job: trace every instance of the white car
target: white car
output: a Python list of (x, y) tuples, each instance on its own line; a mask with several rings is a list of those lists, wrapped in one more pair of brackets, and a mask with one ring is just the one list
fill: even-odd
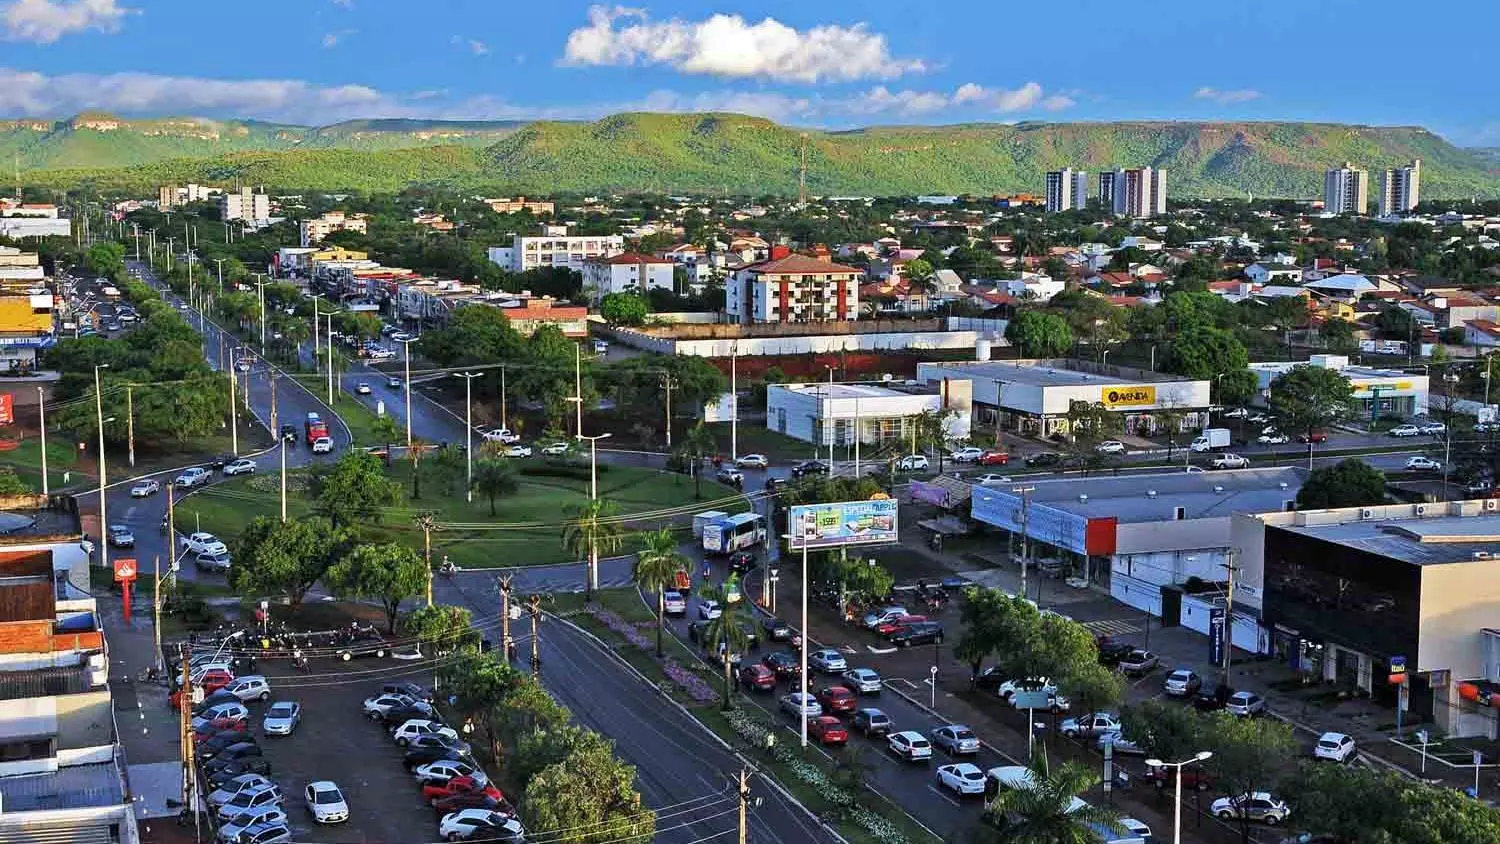
[(524, 840), (524, 827), (516, 817), (504, 812), (481, 808), (467, 808), (445, 815), (440, 823), (438, 836), (447, 841), (481, 840), (488, 842), (520, 842)]
[(435, 721), (424, 719), (412, 719), (405, 722), (393, 730), (392, 736), (397, 745), (406, 746), (415, 738), (425, 735), (440, 735), (457, 741), (458, 733), (453, 729)]
[(1258, 443), (1265, 445), (1278, 444), (1285, 444), (1290, 441), (1287, 435), (1278, 431), (1271, 431), (1260, 435), (1257, 439)]
[(183, 547), (189, 552), (197, 554), (227, 554), (228, 550), (226, 545), (211, 533), (203, 532), (195, 532), (183, 538), (182, 543)]
[(664, 613), (668, 615), (685, 615), (687, 611), (687, 603), (684, 597), (680, 592), (674, 590), (663, 592)]
[(301, 704), (291, 701), (278, 701), (270, 706), (264, 715), (262, 724), (263, 732), (267, 735), (291, 735), (300, 721)]
[(342, 792), (334, 782), (324, 780), (310, 783), (305, 790), (304, 796), (307, 809), (316, 822), (324, 824), (342, 823), (349, 819), (349, 808)]
[(211, 472), (201, 467), (190, 467), (179, 474), (173, 482), (175, 486), (184, 487), (194, 487), (208, 483), (212, 478)]
[(1060, 727), (1062, 734), (1069, 738), (1076, 738), (1082, 736), (1094, 736), (1118, 732), (1123, 728), (1118, 717), (1108, 712), (1096, 712), (1080, 718), (1070, 718), (1063, 721)]
[(879, 674), (871, 668), (853, 668), (842, 672), (841, 679), (856, 693), (871, 694), (880, 692), (883, 687), (883, 682)]
[(1231, 820), (1243, 817), (1273, 826), (1285, 821), (1291, 815), (1291, 810), (1285, 803), (1266, 792), (1257, 792), (1233, 797), (1227, 796), (1216, 799), (1211, 806), (1211, 813), (1222, 820)]
[(278, 825), (286, 826), (288, 818), (281, 806), (275, 803), (244, 810), (219, 827), (218, 840), (230, 844), (238, 844), (243, 834), (255, 827)]
[(929, 459), (924, 455), (915, 454), (902, 457), (898, 464), (899, 471), (912, 471), (925, 470), (929, 469)]
[(984, 453), (984, 449), (972, 446), (957, 449), (950, 455), (950, 459), (956, 462), (973, 462), (978, 460)]
[(1441, 471), (1443, 467), (1442, 463), (1426, 456), (1413, 456), (1406, 461), (1405, 466), (1406, 470), (1421, 471)]
[(822, 707), (815, 697), (810, 693), (794, 692), (782, 697), (779, 702), (780, 709), (794, 716), (805, 716), (809, 718), (814, 718), (822, 715)]
[(488, 777), (482, 769), (462, 761), (443, 759), (421, 765), (413, 770), (414, 777), (422, 784), (444, 784), (456, 777), (472, 777), (477, 783), (488, 784)]
[(994, 486), (1012, 482), (1011, 476), (989, 473), (977, 477), (974, 481), (976, 484), (984, 486)]
[(1096, 741), (1096, 746), (1102, 755), (1106, 746), (1112, 746), (1113, 752), (1117, 754), (1144, 755), (1145, 752), (1138, 743), (1125, 738), (1121, 732), (1112, 732), (1100, 735)]
[(742, 456), (735, 460), (736, 465), (743, 468), (755, 468), (764, 469), (768, 467), (769, 463), (768, 459), (763, 454), (748, 454)]
[(966, 795), (983, 794), (985, 790), (985, 774), (979, 767), (971, 763), (964, 762), (939, 766), (936, 776), (938, 784), (953, 791), (960, 796)]
[(1121, 441), (1108, 440), (1099, 443), (1095, 448), (1097, 452), (1105, 454), (1126, 454), (1126, 447)]
[(904, 731), (891, 734), (888, 738), (888, 747), (894, 753), (905, 758), (910, 761), (924, 761), (931, 758), (933, 752), (931, 743), (921, 734), (915, 731)]
[(498, 442), (509, 444), (520, 441), (520, 437), (508, 429), (501, 427), (483, 431), (481, 435), (485, 441)]
[(1447, 431), (1445, 424), (1437, 421), (1427, 421), (1422, 423), (1418, 426), (1421, 434), (1426, 435), (1438, 435), (1445, 434)]
[(1254, 692), (1244, 691), (1238, 691), (1231, 695), (1227, 700), (1224, 708), (1227, 713), (1241, 717), (1249, 717), (1264, 712), (1266, 707), (1266, 701)]
[(313, 443), (311, 449), (314, 454), (327, 453), (331, 453), (333, 449), (333, 442), (331, 438), (325, 436), (316, 438)]
[(1250, 461), (1242, 456), (1230, 453), (1224, 453), (1211, 462), (1212, 469), (1237, 469), (1246, 468), (1250, 465)]
[(1336, 732), (1326, 732), (1320, 736), (1314, 747), (1314, 758), (1325, 759), (1340, 762), (1348, 761), (1355, 753), (1356, 747), (1354, 740), (1348, 735)]
[(698, 604), (698, 615), (701, 620), (713, 620), (719, 618), (722, 614), (722, 607), (716, 600), (701, 600)]
[(237, 369), (242, 372), (248, 372), (251, 368), (251, 361), (242, 357), (236, 364)]
[(505, 451), (505, 455), (512, 458), (525, 457), (531, 457), (533, 453), (532, 447), (517, 444), (513, 444), (508, 446)]
[(261, 675), (245, 675), (237, 677), (227, 685), (223, 687), (225, 691), (235, 695), (240, 701), (245, 702), (253, 700), (265, 701), (269, 699), (271, 690), (267, 679)]
[(848, 669), (847, 661), (839, 651), (832, 649), (823, 649), (812, 652), (808, 657), (809, 668), (827, 673), (842, 673)]
[(160, 491), (160, 483), (153, 479), (146, 479), (138, 482), (130, 488), (130, 496), (136, 498), (142, 498), (147, 497)]
[(1415, 425), (1409, 424), (1403, 424), (1391, 428), (1389, 432), (1389, 436), (1401, 438), (1418, 436), (1422, 433), (1420, 428)]
[(1224, 418), (1243, 418), (1248, 415), (1248, 411), (1242, 407), (1226, 409), (1221, 415)]
[(541, 453), (550, 456), (554, 456), (566, 454), (570, 448), (570, 444), (565, 442), (556, 442), (547, 445), (541, 448)]
[(233, 476), (241, 474), (252, 474), (257, 470), (257, 465), (255, 461), (248, 458), (241, 458), (228, 463), (223, 467), (222, 472), (225, 476)]
[(373, 392), (371, 386), (366, 382), (358, 382), (355, 392), (360, 395), (369, 395)]

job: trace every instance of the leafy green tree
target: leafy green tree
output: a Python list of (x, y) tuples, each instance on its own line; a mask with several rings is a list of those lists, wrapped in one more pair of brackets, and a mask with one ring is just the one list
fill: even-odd
[(510, 323), (502, 309), (491, 307), (464, 307), (456, 310), (444, 328), (424, 332), (415, 350), (423, 356), (445, 366), (494, 363), (517, 358), (521, 355), (524, 341)]
[(599, 312), (610, 326), (638, 326), (644, 324), (650, 313), (649, 305), (645, 298), (634, 292), (626, 293), (611, 293), (604, 296), (600, 303)]
[[(1207, 749), (1215, 755), (1205, 763), (1217, 786), (1231, 796), (1247, 794), (1271, 789), (1281, 775), (1287, 758), (1296, 754), (1298, 749), (1289, 724), (1269, 718), (1240, 718), (1221, 711), (1213, 714), (1203, 736)], [(1250, 843), (1250, 819), (1244, 817), (1238, 821), (1243, 844)]]
[(1169, 340), (1162, 362), (1162, 370), (1196, 379), (1210, 379), (1219, 374), (1247, 370), (1249, 362), (1248, 353), (1243, 344), (1229, 331), (1203, 325), (1195, 325)]
[(1358, 341), (1354, 332), (1354, 326), (1349, 321), (1335, 317), (1326, 321), (1321, 330), (1321, 335), (1328, 351), (1338, 354), (1348, 354), (1358, 350)]
[[(1292, 795), (1297, 825), (1361, 844), (1403, 844), (1418, 840), (1435, 844), (1451, 840), (1456, 844), (1482, 839), (1468, 836), (1452, 840), (1436, 834), (1436, 830), (1428, 828), (1410, 837), (1405, 834), (1410, 823), (1409, 792), (1422, 787), (1392, 772), (1375, 772), (1351, 765), (1336, 765), (1313, 762), (1302, 764), (1284, 784), (1285, 793)], [(1490, 816), (1491, 837), (1500, 836), (1500, 817), (1493, 810), (1477, 807)]]
[(670, 528), (663, 528), (657, 531), (644, 534), (633, 572), (633, 579), (638, 588), (655, 593), (657, 597), (657, 658), (664, 657), (663, 638), (665, 609), (664, 594), (674, 584), (676, 572), (691, 565), (690, 559), (679, 550), (678, 543)]
[(1090, 767), (1075, 763), (1066, 763), (1051, 772), (1045, 754), (1039, 754), (1030, 766), (1031, 787), (1002, 789), (986, 808), (985, 816), (989, 823), (984, 826), (987, 840), (1002, 844), (1091, 844), (1099, 839), (1094, 825), (1117, 823), (1121, 816), (1114, 809), (1093, 805), (1075, 807), (1076, 796), (1097, 784), (1100, 778)]
[(108, 241), (101, 241), (90, 246), (85, 253), (84, 262), (89, 271), (95, 275), (107, 278), (112, 278), (119, 272), (124, 270), (125, 247), (121, 244)]
[(1375, 325), (1381, 337), (1387, 339), (1407, 341), (1420, 337), (1421, 331), (1414, 316), (1406, 309), (1398, 305), (1389, 305), (1377, 313), (1375, 320)]
[(1006, 326), (1005, 337), (1012, 344), (1018, 346), (1023, 357), (1038, 358), (1056, 357), (1066, 354), (1073, 344), (1073, 336), (1067, 322), (1055, 315), (1041, 310), (1024, 310), (1015, 316)]
[(305, 594), (324, 574), (349, 544), (351, 536), (324, 518), (315, 517), (283, 522), (262, 515), (252, 520), (236, 541), (233, 555), (235, 563), (229, 574), (230, 586), (238, 593), (246, 595), (286, 595), (293, 605), (300, 605)]
[(1245, 405), (1255, 396), (1259, 389), (1258, 375), (1246, 369), (1227, 372), (1216, 379), (1217, 401), (1222, 405)]
[(470, 648), (477, 648), (481, 638), (477, 630), (472, 627), (470, 611), (466, 608), (442, 603), (417, 608), (406, 615), (402, 623), (403, 634), (417, 641), (419, 648), (425, 649), (425, 655), (430, 659)]
[(379, 459), (366, 452), (357, 449), (345, 452), (332, 467), (313, 476), (313, 490), (316, 510), (340, 528), (366, 523), (380, 522), (382, 508), (393, 506), (401, 501), (401, 485), (385, 477)]
[(1280, 431), (1302, 434), (1308, 439), (1308, 455), (1311, 462), (1313, 449), (1312, 434), (1315, 429), (1324, 428), (1348, 416), (1353, 409), (1353, 388), (1349, 379), (1335, 370), (1305, 364), (1296, 366), (1275, 378), (1270, 385), (1268, 405)]
[(393, 444), (404, 439), (404, 428), (389, 413), (377, 417), (371, 425), (371, 434), (384, 445), (384, 459), (387, 466), (392, 464)]
[(403, 601), (424, 592), (430, 576), (430, 569), (416, 552), (400, 543), (358, 544), (330, 567), (324, 575), (324, 581), (334, 594), (349, 598), (379, 600), (386, 613), (388, 631), (394, 633), (400, 605)]
[(726, 711), (733, 707), (733, 658), (745, 654), (748, 649), (747, 624), (743, 610), (744, 604), (743, 596), (738, 600), (731, 601), (727, 588), (723, 584), (716, 586), (705, 584), (699, 591), (700, 598), (716, 601), (721, 609), (720, 615), (705, 624), (702, 634), (704, 647), (712, 654), (717, 654), (723, 668), (724, 687), (721, 708)]
[(513, 495), (520, 489), (515, 467), (505, 458), (484, 458), (474, 465), (474, 490), (485, 496), (489, 502), (491, 517), (496, 515), (495, 503), (497, 498)]
[(600, 498), (591, 500), (571, 508), (568, 520), (563, 527), (562, 542), (564, 549), (572, 554), (585, 557), (589, 563), (586, 594), (591, 601), (594, 590), (598, 588), (598, 558), (601, 550), (608, 552), (617, 550), (623, 540), (623, 528), (617, 517), (617, 506), (613, 500)]
[(532, 778), (525, 803), (528, 833), (549, 841), (549, 833), (563, 833), (557, 840), (575, 844), (602, 844), (620, 841), (647, 841), (655, 838), (655, 812), (644, 808), (636, 784), (636, 770), (600, 746), (580, 748), (560, 762), (544, 769)]
[(11, 466), (0, 467), (0, 495), (9, 496), (30, 494), (34, 490), (20, 478)]
[(442, 686), (452, 700), (451, 706), (464, 720), (477, 723), (487, 736), (491, 757), (498, 763), (504, 762), (504, 749), (501, 739), (501, 720), (497, 713), (506, 704), (507, 698), (525, 681), (522, 674), (493, 653), (482, 653), (475, 650), (465, 650), (442, 665), (438, 671)]
[(1149, 757), (1174, 761), (1187, 758), (1204, 749), (1203, 719), (1192, 709), (1160, 700), (1147, 700), (1138, 705), (1123, 707), (1121, 716), (1123, 737), (1139, 745), (1143, 752)]
[(1299, 510), (1324, 509), (1373, 505), (1383, 503), (1386, 497), (1386, 476), (1383, 472), (1356, 458), (1348, 458), (1335, 465), (1316, 468), (1309, 476), (1297, 493), (1297, 506)]
[(970, 587), (966, 592), (966, 599), (961, 608), (962, 633), (954, 648), (955, 655), (971, 667), (971, 684), (976, 681), (983, 667), (984, 662), (1005, 646), (1022, 638), (1015, 603), (1018, 599), (998, 589), (985, 589)]
[(575, 364), (582, 367), (586, 400), (592, 388), (591, 365), (578, 363), (578, 347), (576, 342), (566, 337), (557, 325), (549, 323), (537, 329), (524, 345), (524, 367), (514, 374), (512, 384), (518, 393), (529, 396), (543, 403), (549, 425), (559, 425), (562, 420), (567, 398), (574, 395), (575, 388)]
[(703, 459), (717, 452), (717, 442), (712, 432), (700, 421), (686, 431), (676, 450), (689, 462), (695, 486), (695, 498), (702, 499), (701, 484)]
[(509, 760), (508, 772), (524, 791), (536, 775), (547, 768), (561, 763), (575, 754), (600, 753), (613, 754), (614, 746), (611, 740), (585, 727), (573, 724), (563, 724), (544, 729), (536, 729), (521, 735)]

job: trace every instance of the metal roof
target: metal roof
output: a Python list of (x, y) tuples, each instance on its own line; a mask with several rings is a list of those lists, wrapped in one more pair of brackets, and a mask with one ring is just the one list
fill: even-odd
[(0, 777), (0, 796), (6, 812), (60, 809), (120, 805), (124, 798), (120, 772), (112, 761), (93, 764), (61, 767), (57, 771), (33, 775)]
[(1358, 521), (1324, 525), (1284, 525), (1282, 529), (1313, 538), (1416, 565), (1450, 564), (1476, 562), (1500, 562), (1500, 515), (1452, 516), (1415, 519)]
[[(1131, 371), (1136, 373), (1133, 378), (1067, 368), (1062, 360), (991, 360), (993, 361), (945, 362), (928, 364), (950, 374), (972, 378), (1046, 387), (1127, 384), (1182, 383), (1192, 380), (1157, 372)], [(1110, 367), (1124, 375), (1129, 374), (1121, 368)]]
[[(1227, 517), (1235, 513), (1284, 511), (1284, 502), (1294, 500), (1306, 474), (1301, 468), (1278, 467), (1207, 472), (1185, 471), (1105, 476), (1074, 476), (1040, 481), (1032, 476), (1016, 479), (1035, 489), (1030, 494), (1031, 501), (1086, 518), (1116, 517), (1121, 524), (1176, 520), (1176, 507), (1183, 507), (1185, 519)], [(1007, 488), (995, 488), (975, 495), (993, 492), (1014, 496)]]

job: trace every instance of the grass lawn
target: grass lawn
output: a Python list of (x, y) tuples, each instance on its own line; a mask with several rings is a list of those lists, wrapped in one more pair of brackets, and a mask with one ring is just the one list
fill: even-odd
[[(411, 518), (430, 509), (438, 512), (440, 522), (455, 526), (433, 534), (434, 559), (447, 555), (458, 565), (472, 569), (558, 563), (575, 559), (561, 547), (561, 529), (570, 509), (588, 500), (588, 481), (569, 478), (521, 476), (519, 493), (496, 501), (496, 515), (491, 517), (488, 503), (481, 495), (467, 503), (460, 482), (452, 485), (450, 494), (424, 469), (421, 499), (411, 500), (410, 464), (399, 461), (389, 468), (390, 477), (402, 483), (408, 500), (383, 514), (382, 523), (367, 530), (372, 541), (399, 541), (421, 550), (423, 538)], [(179, 530), (203, 529), (230, 541), (257, 515), (279, 517), (279, 490), (275, 474), (268, 474), (219, 483), (185, 499), (176, 509), (175, 518)], [(615, 501), (622, 515), (643, 514), (675, 507), (688, 508), (682, 521), (690, 521), (690, 513), (707, 508), (708, 502), (736, 495), (735, 491), (711, 481), (704, 481), (702, 507), (695, 498), (693, 482), (684, 476), (617, 465), (599, 474), (599, 495)], [(292, 473), (288, 489), (288, 518), (295, 519), (311, 514), (313, 507), (303, 491), (305, 474)], [(714, 508), (736, 513), (748, 509), (743, 500), (715, 504)], [(633, 550), (635, 542), (627, 536), (620, 552)], [(631, 529), (656, 527), (656, 521), (642, 521)]]
[[(818, 456), (812, 443), (804, 442), (769, 429), (758, 423), (742, 423), (738, 427), (737, 443), (739, 455), (754, 453), (763, 454), (773, 461), (783, 462), (806, 460)], [(729, 455), (731, 451), (731, 424), (727, 423), (711, 423), (707, 425), (717, 440), (720, 454)], [(826, 447), (822, 453), (826, 459)]]
[[(150, 472), (192, 464), (232, 450), (232, 438), (226, 429), (220, 434), (190, 439), (184, 443), (166, 442), (159, 448), (137, 441), (136, 466), (130, 466), (127, 449), (111, 446), (107, 453), (107, 471), (111, 483)], [(75, 442), (60, 434), (49, 436), (46, 448), (50, 491), (56, 492), (66, 488), (92, 485), (97, 475), (96, 440), (91, 439), (81, 461)], [(36, 491), (41, 491), (41, 443), (39, 437), (27, 436), (15, 450), (0, 452), (0, 466), (9, 466)], [(270, 435), (258, 424), (241, 426), (238, 441), (240, 454), (261, 450), (272, 443)]]
[[(40, 437), (28, 436), (21, 440), (17, 448), (0, 453), (0, 466), (10, 466), (22, 480), (39, 492), (41, 488), (41, 463), (42, 451)], [(54, 435), (47, 443), (48, 472), (50, 489), (57, 490), (64, 486), (63, 474), (76, 468), (76, 444), (69, 444), (66, 438)], [(78, 471), (72, 471), (70, 481), (78, 476)], [(94, 470), (90, 469), (90, 478)]]

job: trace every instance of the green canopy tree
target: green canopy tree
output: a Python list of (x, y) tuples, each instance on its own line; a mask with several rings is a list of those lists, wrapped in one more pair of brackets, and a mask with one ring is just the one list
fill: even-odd
[(611, 740), (585, 727), (573, 724), (562, 724), (543, 729), (536, 729), (521, 735), (509, 760), (508, 771), (524, 792), (534, 777), (543, 770), (563, 762), (573, 755), (602, 752), (613, 755), (614, 745)]
[(700, 598), (716, 601), (721, 609), (720, 615), (707, 622), (702, 633), (704, 647), (711, 653), (717, 654), (723, 669), (724, 688), (721, 709), (727, 711), (733, 707), (733, 658), (746, 652), (748, 648), (747, 624), (743, 609), (745, 603), (742, 597), (738, 600), (731, 601), (728, 591), (723, 584), (717, 586), (706, 584), (698, 590)]
[(481, 636), (472, 626), (471, 615), (467, 608), (443, 604), (418, 607), (406, 615), (402, 622), (403, 634), (414, 639), (429, 659), (479, 645)]
[(284, 522), (261, 515), (252, 520), (235, 542), (233, 555), (235, 562), (229, 573), (229, 585), (238, 593), (246, 595), (285, 595), (294, 606), (300, 604), (307, 590), (319, 580), (349, 544), (351, 535), (320, 516)]
[(345, 452), (332, 467), (315, 475), (312, 484), (316, 511), (339, 527), (380, 522), (382, 508), (393, 506), (400, 502), (402, 489), (399, 483), (385, 477), (379, 459), (367, 452), (358, 449)]
[(452, 701), (451, 705), (465, 721), (475, 724), (485, 732), (492, 758), (499, 764), (505, 759), (498, 713), (515, 689), (526, 680), (523, 674), (492, 653), (482, 653), (475, 650), (464, 650), (441, 667), (438, 671), (442, 686)]
[[(1222, 712), (1214, 713), (1203, 735), (1206, 748), (1214, 754), (1205, 764), (1213, 775), (1216, 786), (1231, 795), (1249, 794), (1272, 789), (1282, 774), (1286, 759), (1295, 755), (1298, 749), (1289, 724), (1269, 718), (1241, 718)], [(1251, 823), (1247, 817), (1238, 820), (1243, 844), (1249, 844)]]
[(1099, 840), (1094, 825), (1117, 823), (1120, 818), (1119, 813), (1109, 808), (1093, 805), (1075, 806), (1078, 794), (1096, 785), (1100, 778), (1091, 768), (1075, 763), (1064, 763), (1054, 771), (1049, 769), (1046, 754), (1039, 754), (1030, 766), (1031, 787), (1002, 789), (986, 808), (984, 817), (988, 823), (981, 826), (983, 839), (998, 844), (1090, 844)]
[(1308, 458), (1311, 466), (1313, 451), (1312, 433), (1317, 429), (1324, 428), (1348, 416), (1352, 411), (1354, 401), (1352, 384), (1348, 378), (1335, 370), (1305, 364), (1296, 366), (1271, 381), (1267, 403), (1280, 431), (1302, 434), (1308, 441)]
[(125, 247), (121, 244), (109, 241), (101, 241), (89, 246), (84, 255), (84, 262), (89, 271), (100, 277), (111, 278), (117, 273), (124, 270)]
[(474, 467), (474, 490), (485, 496), (489, 503), (491, 517), (496, 515), (495, 503), (497, 498), (504, 497), (515, 494), (519, 488), (519, 482), (515, 468), (507, 459), (495, 457), (481, 459)]
[(1168, 760), (1185, 759), (1204, 749), (1202, 734), (1204, 728), (1203, 719), (1193, 710), (1180, 705), (1159, 700), (1147, 700), (1138, 705), (1123, 707), (1121, 717), (1123, 734), (1126, 739), (1136, 743), (1149, 757)]
[(607, 842), (652, 840), (656, 830), (655, 813), (643, 807), (633, 767), (619, 760), (603, 746), (589, 746), (569, 755), (562, 761), (543, 769), (532, 778), (524, 806), (528, 832), (547, 839), (549, 834), (569, 830), (560, 840), (575, 844), (603, 844)]
[(664, 657), (663, 639), (665, 608), (664, 594), (674, 584), (676, 572), (691, 565), (691, 560), (679, 550), (677, 539), (669, 528), (663, 528), (657, 531), (644, 534), (633, 572), (633, 579), (638, 588), (655, 593), (657, 597), (657, 658)]
[(1019, 313), (1006, 325), (1005, 338), (1012, 344), (1018, 346), (1022, 357), (1045, 358), (1061, 356), (1067, 353), (1073, 344), (1073, 336), (1067, 322), (1060, 317), (1038, 309), (1029, 309)]
[(584, 557), (588, 562), (588, 573), (586, 595), (588, 600), (592, 600), (594, 590), (598, 589), (598, 558), (601, 550), (608, 552), (617, 550), (623, 540), (623, 527), (616, 517), (617, 507), (611, 499), (594, 499), (571, 508), (568, 521), (564, 525), (562, 533), (562, 543), (565, 550), (572, 554)]
[(1197, 379), (1211, 379), (1220, 374), (1247, 370), (1249, 362), (1248, 353), (1243, 344), (1229, 331), (1205, 325), (1195, 325), (1180, 332), (1168, 342), (1161, 368), (1165, 371)]
[(650, 313), (649, 303), (639, 294), (632, 292), (610, 293), (604, 296), (600, 303), (599, 313), (610, 326), (638, 326), (644, 324)]
[(350, 598), (379, 600), (386, 614), (388, 631), (393, 633), (401, 602), (425, 591), (430, 573), (429, 568), (414, 550), (395, 542), (357, 545), (331, 566), (324, 575), (324, 581), (335, 595)]
[(404, 438), (404, 428), (389, 413), (377, 417), (371, 425), (371, 434), (384, 445), (384, 459), (387, 466), (391, 465), (393, 451), (392, 444)]
[(1383, 503), (1386, 497), (1386, 476), (1383, 472), (1356, 458), (1348, 458), (1333, 466), (1319, 467), (1312, 472), (1297, 493), (1297, 506), (1299, 510), (1340, 508), (1371, 505)]

